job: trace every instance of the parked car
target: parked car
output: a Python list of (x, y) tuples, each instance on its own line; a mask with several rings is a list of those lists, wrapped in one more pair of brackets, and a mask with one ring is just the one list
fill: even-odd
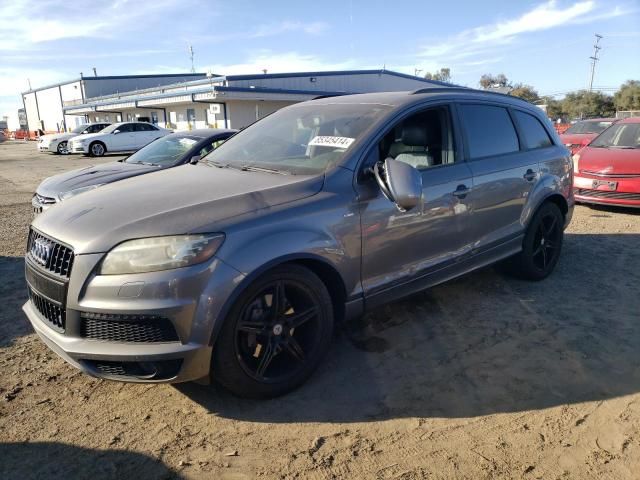
[(574, 164), (575, 176), (574, 183), (576, 200), (583, 203), (624, 206), (629, 207), (640, 207), (640, 117), (635, 117), (622, 120), (608, 128), (598, 136), (587, 146), (574, 155)]
[(39, 137), (37, 143), (37, 147), (38, 151), (43, 153), (50, 152), (56, 154), (68, 154), (68, 142), (73, 138), (83, 135), (85, 135), (97, 133), (112, 124), (108, 123), (94, 123), (81, 125), (73, 129), (71, 132), (65, 133), (46, 134)]
[(214, 379), (238, 396), (270, 397), (290, 391), (310, 376), (328, 349), (335, 324), (394, 300), (506, 258), (510, 269), (522, 277), (538, 281), (550, 275), (559, 260), (564, 230), (573, 213), (572, 164), (567, 151), (540, 109), (514, 97), (462, 88), (433, 88), (411, 92), (375, 93), (319, 99), (286, 107), (243, 129), (199, 163), (117, 182), (68, 200), (36, 217), (31, 226), (26, 253), (26, 273), (30, 299), (23, 307), (34, 328), (48, 346), (73, 365), (97, 377), (134, 382), (175, 382)]
[(69, 153), (81, 153), (88, 156), (102, 156), (106, 153), (110, 153), (136, 151), (157, 138), (170, 134), (173, 131), (145, 122), (122, 122), (111, 125), (98, 133), (88, 135), (77, 138), (70, 139), (68, 149)]
[(585, 146), (603, 131), (610, 126), (619, 120), (615, 118), (597, 118), (577, 122), (563, 132), (560, 136), (562, 143), (569, 148), (571, 154), (575, 154), (579, 150)]
[(7, 140), (7, 137), (3, 131), (0, 131), (0, 143), (1, 143)]
[(229, 129), (201, 129), (185, 132), (180, 132), (171, 134), (158, 138), (125, 159), (95, 166), (90, 166), (56, 175), (45, 179), (37, 188), (32, 200), (33, 213), (38, 214), (59, 202), (110, 183), (120, 180), (184, 164), (190, 162), (196, 162), (216, 148), (238, 131)]

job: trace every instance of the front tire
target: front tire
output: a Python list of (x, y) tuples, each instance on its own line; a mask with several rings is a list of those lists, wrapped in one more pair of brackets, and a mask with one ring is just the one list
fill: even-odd
[(214, 346), (212, 362), (212, 378), (236, 396), (251, 398), (269, 398), (285, 394), (302, 384), (315, 370), (328, 350), (331, 341), (333, 328), (333, 307), (331, 298), (325, 285), (314, 273), (304, 267), (296, 265), (285, 265), (271, 270), (253, 283), (240, 295), (227, 316)]
[(58, 154), (63, 155), (67, 155), (68, 153), (68, 143), (67, 141), (63, 141), (59, 143), (56, 150)]
[(534, 215), (527, 229), (523, 242), (523, 250), (507, 262), (508, 270), (514, 275), (524, 279), (536, 281), (543, 280), (552, 273), (560, 257), (564, 234), (564, 217), (558, 206), (551, 202), (545, 202)]
[(93, 157), (100, 157), (104, 155), (106, 151), (106, 149), (105, 145), (101, 142), (93, 142), (89, 147), (89, 155)]

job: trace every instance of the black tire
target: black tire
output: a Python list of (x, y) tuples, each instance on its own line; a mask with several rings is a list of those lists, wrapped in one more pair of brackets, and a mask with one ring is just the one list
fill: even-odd
[(68, 153), (68, 148), (67, 150), (68, 144), (68, 142), (67, 141), (63, 141), (59, 143), (56, 150), (58, 154), (63, 155), (67, 155)]
[[(332, 300), (326, 286), (313, 272), (299, 265), (288, 264), (273, 269), (252, 283), (237, 299), (225, 320), (214, 346), (211, 367), (212, 379), (237, 396), (248, 398), (270, 398), (285, 394), (300, 386), (315, 370), (328, 350), (331, 342), (334, 322)], [(280, 300), (273, 303), (276, 296)]]
[(89, 149), (89, 156), (95, 157), (99, 157), (103, 156), (106, 152), (106, 146), (101, 142), (94, 142), (90, 144)]
[(507, 271), (517, 277), (529, 280), (538, 281), (545, 279), (552, 273), (560, 257), (563, 242), (564, 230), (564, 217), (558, 206), (551, 202), (545, 202), (534, 215), (527, 229), (523, 242), (523, 249), (520, 253), (509, 259), (506, 264)]

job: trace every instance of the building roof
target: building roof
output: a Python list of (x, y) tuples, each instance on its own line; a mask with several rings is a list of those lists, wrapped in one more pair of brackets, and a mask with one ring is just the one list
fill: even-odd
[[(108, 80), (119, 79), (123, 80), (141, 78), (168, 78), (177, 77), (175, 78), (184, 77), (198, 77), (196, 78), (206, 77), (207, 73), (196, 73), (190, 72), (188, 73), (164, 74), (150, 74), (132, 75), (110, 76), (82, 76), (65, 81), (47, 85), (22, 92), (21, 95), (22, 95), (69, 84), (80, 81), (101, 80)], [(220, 77), (220, 75), (214, 75), (214, 77)]]
[(286, 73), (237, 75), (228, 75), (224, 77), (229, 81), (238, 80), (246, 80), (278, 78), (311, 77), (325, 76), (352, 75), (384, 74), (413, 80), (435, 85), (446, 86), (450, 86), (454, 84), (434, 80), (430, 80), (411, 75), (384, 69), (377, 70), (355, 70), (333, 71), (290, 72)]

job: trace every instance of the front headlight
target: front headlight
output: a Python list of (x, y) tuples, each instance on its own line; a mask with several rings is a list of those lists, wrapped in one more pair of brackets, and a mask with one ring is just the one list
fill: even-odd
[(202, 234), (155, 237), (126, 241), (113, 248), (107, 255), (100, 266), (99, 274), (104, 275), (139, 273), (157, 271), (184, 267), (204, 262), (212, 257), (224, 241), (224, 234), (218, 233), (214, 234)]
[(93, 190), (103, 185), (104, 184), (96, 184), (98, 185), (93, 185), (82, 187), (68, 191), (67, 191), (57, 195), (60, 201), (66, 200), (75, 196), (82, 193)]
[(574, 154), (572, 158), (573, 162), (573, 165), (574, 173), (579, 173), (579, 166), (580, 154)]

